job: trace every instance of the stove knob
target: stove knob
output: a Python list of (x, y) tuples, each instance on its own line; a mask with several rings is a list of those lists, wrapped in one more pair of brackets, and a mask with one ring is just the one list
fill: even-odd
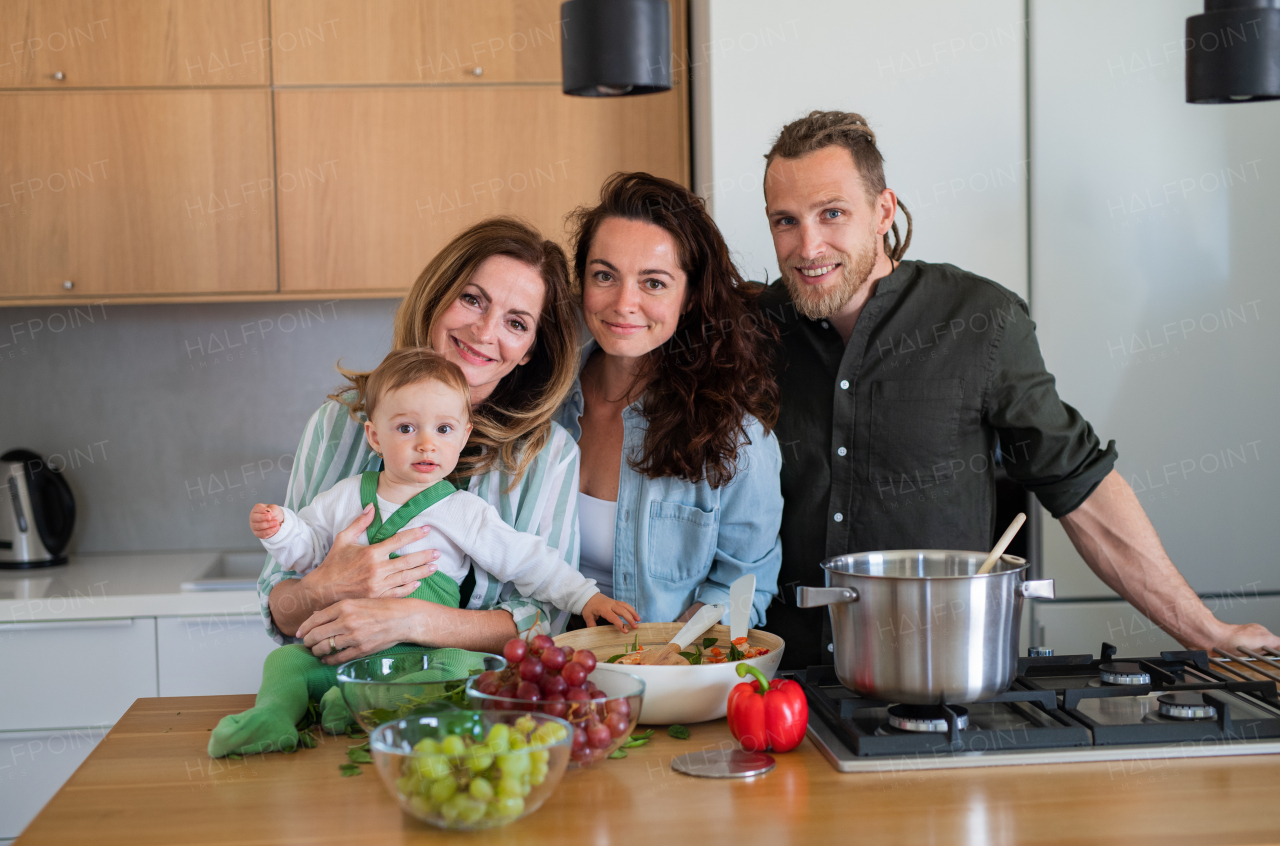
[(1053, 656), (1054, 652), (1052, 648), (1044, 647), (1029, 647), (1027, 651), (1028, 657), (1049, 657)]

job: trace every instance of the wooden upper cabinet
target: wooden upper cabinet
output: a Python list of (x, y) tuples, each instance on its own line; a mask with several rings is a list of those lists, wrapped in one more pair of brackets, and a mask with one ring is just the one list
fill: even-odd
[(267, 0), (0, 0), (0, 88), (86, 88), (134, 86), (209, 86), (268, 85), (269, 47)]
[(281, 291), (331, 290), (404, 291), (416, 278), (433, 254), (461, 229), (487, 215), (516, 214), (538, 226), (547, 237), (565, 243), (564, 216), (578, 205), (597, 201), (601, 181), (617, 170), (643, 170), (689, 184), (686, 85), (662, 94), (620, 98), (570, 98), (551, 85), (357, 89), (304, 89), (275, 91), (281, 274)]
[(0, 126), (21, 128), (0, 134), (0, 299), (45, 298), (50, 301), (98, 295), (184, 295), (276, 291), (274, 196), (269, 91), (225, 89), (186, 91), (92, 91), (0, 93)]
[(272, 0), (273, 76), (276, 84), (385, 83), (439, 84), (444, 83), (527, 82), (559, 83), (561, 76), (560, 49), (560, 0), (310, 0)]

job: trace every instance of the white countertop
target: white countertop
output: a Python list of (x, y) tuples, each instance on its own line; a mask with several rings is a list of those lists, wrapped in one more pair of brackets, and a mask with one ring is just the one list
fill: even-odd
[[(261, 612), (256, 590), (184, 591), (181, 584), (200, 578), (218, 559), (222, 552), (136, 553), (72, 556), (67, 564), (31, 570), (0, 570), (0, 625), (29, 622), (159, 616), (257, 615)], [(256, 552), (265, 560), (265, 551)]]

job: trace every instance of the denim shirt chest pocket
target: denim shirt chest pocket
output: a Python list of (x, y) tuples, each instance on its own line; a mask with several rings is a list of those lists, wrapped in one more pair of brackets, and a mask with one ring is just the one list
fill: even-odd
[(702, 582), (709, 572), (715, 552), (718, 534), (719, 506), (709, 509), (656, 499), (650, 503), (648, 534), (648, 569), (651, 577), (670, 583), (695, 585)]

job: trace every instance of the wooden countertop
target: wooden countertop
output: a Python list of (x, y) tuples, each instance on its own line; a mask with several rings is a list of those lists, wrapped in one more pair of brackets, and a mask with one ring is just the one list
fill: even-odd
[(669, 763), (676, 754), (733, 743), (724, 721), (693, 726), (691, 739), (677, 742), (661, 731), (649, 745), (591, 769), (570, 771), (547, 803), (528, 818), (496, 830), (474, 834), (443, 832), (401, 813), (370, 764), (359, 777), (341, 778), (338, 769), (352, 740), (332, 737), (316, 749), (214, 762), (205, 754), (208, 732), (222, 715), (252, 706), (253, 696), (139, 698), (15, 844), (275, 844), (543, 843), (772, 844), (805, 843), (1141, 844), (1280, 843), (1280, 756), (1002, 767), (875, 774), (839, 774), (807, 740), (798, 750), (779, 756), (775, 771), (751, 782), (696, 779), (671, 772)]

